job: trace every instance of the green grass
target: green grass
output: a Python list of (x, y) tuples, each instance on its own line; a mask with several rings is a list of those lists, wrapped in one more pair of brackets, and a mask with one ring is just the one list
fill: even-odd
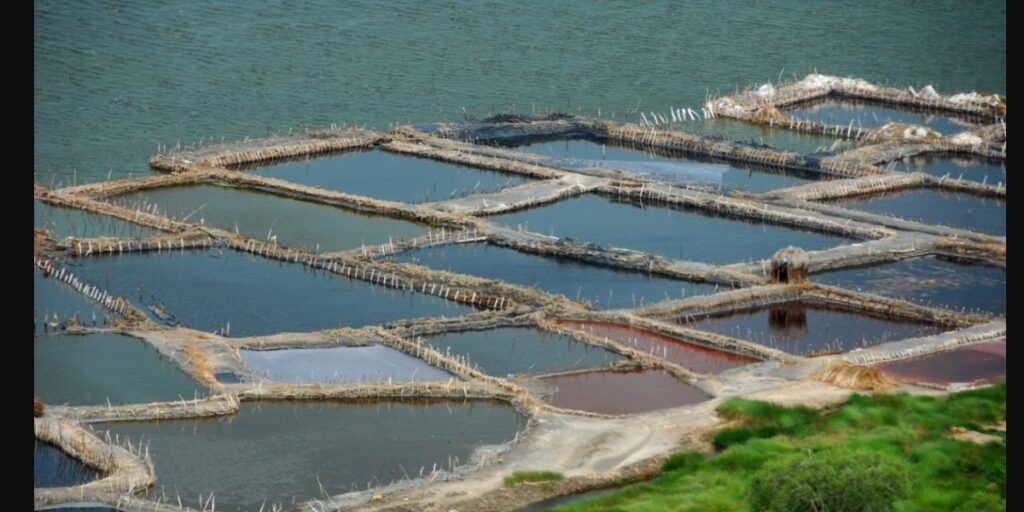
[(897, 512), (1005, 510), (1006, 484), (1005, 432), (1002, 443), (975, 444), (948, 437), (953, 427), (984, 431), (985, 427), (1006, 419), (1006, 383), (1000, 384), (938, 398), (902, 394), (882, 395), (855, 395), (837, 409), (821, 413), (805, 407), (785, 407), (743, 399), (729, 399), (718, 408), (719, 415), (736, 423), (714, 436), (716, 454), (710, 458), (695, 452), (676, 453), (665, 462), (661, 475), (649, 481), (624, 487), (619, 491), (554, 508), (558, 511), (751, 511), (748, 498), (752, 474), (766, 463), (799, 451), (844, 448), (877, 452), (907, 462), (911, 476), (909, 496), (894, 503)]
[(527, 482), (546, 482), (562, 480), (565, 477), (560, 473), (549, 471), (517, 471), (504, 478), (504, 484), (507, 486), (512, 486)]

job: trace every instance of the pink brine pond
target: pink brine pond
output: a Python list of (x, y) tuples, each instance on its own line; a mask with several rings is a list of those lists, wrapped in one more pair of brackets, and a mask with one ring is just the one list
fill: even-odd
[(596, 371), (544, 377), (543, 381), (555, 388), (555, 392), (544, 400), (557, 407), (611, 415), (638, 413), (698, 403), (712, 398), (699, 389), (661, 370), (628, 370), (624, 371)]
[(946, 386), (957, 383), (962, 384), (982, 384), (1006, 377), (1006, 340), (1002, 340), (980, 343), (911, 359), (878, 364), (885, 375), (907, 382), (932, 384)]

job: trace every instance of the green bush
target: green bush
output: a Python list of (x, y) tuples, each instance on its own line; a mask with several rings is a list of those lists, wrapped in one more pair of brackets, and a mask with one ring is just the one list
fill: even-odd
[(911, 475), (905, 461), (881, 453), (843, 448), (832, 448), (813, 452), (809, 450), (767, 462), (752, 478), (750, 490), (750, 502), (752, 510), (766, 512), (813, 512), (826, 510), (832, 512), (887, 512), (892, 510), (894, 502), (909, 495)]
[(691, 469), (696, 467), (705, 459), (704, 455), (698, 452), (688, 451), (673, 454), (663, 463), (662, 470), (664, 472), (675, 471), (685, 469)]

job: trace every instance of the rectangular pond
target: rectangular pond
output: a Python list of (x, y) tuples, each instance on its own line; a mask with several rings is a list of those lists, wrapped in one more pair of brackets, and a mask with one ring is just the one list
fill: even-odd
[(711, 397), (699, 389), (674, 377), (663, 370), (637, 370), (596, 371), (546, 377), (542, 381), (554, 388), (554, 393), (543, 399), (555, 407), (612, 415), (639, 413), (703, 402)]
[(179, 220), (212, 226), (234, 232), (236, 230), (262, 241), (275, 236), (278, 243), (289, 246), (315, 249), (318, 243), (320, 252), (353, 249), (361, 246), (386, 243), (391, 239), (396, 241), (426, 234), (429, 226), (348, 209), (298, 200), (237, 188), (204, 185), (145, 190), (112, 198), (109, 202), (132, 209), (155, 204), (159, 212)]
[(932, 257), (906, 259), (890, 263), (831, 271), (812, 275), (811, 280), (846, 288), (854, 288), (891, 297), (958, 310), (962, 309), (986, 311), (998, 315), (1006, 314), (1006, 268), (992, 265), (962, 263), (944, 258)]
[(680, 184), (690, 184), (728, 189), (736, 188), (754, 192), (761, 192), (805, 183), (818, 177), (814, 174), (738, 165), (688, 156), (682, 153), (611, 142), (600, 142), (587, 139), (563, 139), (524, 143), (516, 147), (522, 151), (550, 156), (550, 165), (568, 169), (595, 167), (608, 167), (634, 171), (640, 175)]
[(761, 361), (753, 357), (688, 342), (652, 331), (617, 323), (594, 321), (558, 320), (560, 325), (612, 340), (639, 351), (650, 353), (696, 372), (714, 374), (733, 368)]
[(266, 351), (240, 350), (242, 359), (256, 374), (282, 382), (305, 383), (371, 383), (392, 381), (397, 382), (447, 381), (455, 376), (419, 359), (387, 346), (375, 344), (366, 346), (270, 350)]
[(274, 503), (295, 511), (299, 502), (322, 497), (322, 490), (330, 495), (384, 486), (393, 481), (429, 473), (433, 467), (449, 469), (449, 460), (463, 464), (469, 462), (476, 447), (510, 442), (526, 421), (509, 406), (494, 402), (412, 402), (382, 401), (376, 402), (243, 402), (237, 415), (212, 419), (97, 424), (96, 429), (136, 441), (146, 440), (155, 466), (157, 484), (148, 492), (153, 496), (167, 495), (173, 504), (179, 495), (183, 504), (195, 507), (197, 499), (206, 500), (213, 492), (217, 511), (244, 511), (271, 510)]
[(803, 103), (783, 111), (791, 118), (820, 122), (832, 125), (848, 126), (852, 120), (853, 126), (872, 129), (881, 127), (890, 122), (913, 124), (927, 127), (943, 135), (953, 134), (976, 128), (976, 124), (967, 117), (944, 112), (931, 112), (903, 107), (896, 107), (868, 101), (831, 98), (826, 100)]
[(954, 154), (939, 154), (931, 153), (908, 157), (884, 166), (907, 172), (923, 172), (938, 177), (948, 176), (952, 180), (962, 179), (996, 185), (1000, 183), (1005, 186), (1007, 182), (1006, 164), (1005, 160), (987, 159), (976, 157), (966, 157)]
[(484, 331), (471, 331), (445, 334), (424, 340), (443, 354), (447, 352), (469, 358), (470, 364), (478, 366), (483, 372), (499, 377), (521, 373), (534, 374), (604, 365), (622, 359), (620, 355), (601, 347), (588, 344), (565, 335), (535, 328), (500, 328)]
[(417, 249), (400, 253), (394, 256), (397, 261), (421, 264), (428, 267), (534, 287), (549, 292), (563, 295), (572, 300), (583, 302), (594, 308), (604, 309), (637, 307), (671, 298), (680, 298), (693, 295), (712, 293), (715, 285), (672, 279), (652, 274), (583, 263), (578, 260), (536, 255), (486, 243), (452, 244)]
[(93, 405), (115, 405), (170, 401), (200, 397), (208, 394), (208, 390), (183, 372), (174, 361), (162, 355), (149, 343), (133, 337), (112, 333), (83, 335), (36, 336), (34, 340), (34, 391), (46, 404)]
[(471, 312), (471, 308), (430, 295), (384, 287), (306, 267), (301, 264), (280, 262), (237, 251), (216, 249), (194, 250), (83, 258), (77, 273), (115, 295), (123, 295), (145, 311), (151, 311), (149, 307), (165, 307), (168, 320), (209, 332), (221, 330), (230, 321), (230, 336), (253, 336), (284, 332), (302, 332), (343, 327), (359, 327), (413, 317), (456, 316)]
[(34, 200), (34, 227), (47, 229), (55, 240), (62, 240), (67, 237), (86, 238), (111, 236), (112, 237), (143, 238), (160, 232), (158, 231), (110, 216), (92, 213), (86, 211), (47, 204), (38, 200)]
[(883, 316), (852, 308), (810, 299), (800, 299), (771, 305), (744, 307), (719, 313), (677, 317), (672, 320), (686, 327), (713, 332), (739, 339), (751, 341), (795, 355), (808, 356), (838, 353), (891, 341), (933, 335), (945, 331), (941, 327), (922, 321)]
[(548, 205), (493, 217), (494, 221), (514, 227), (518, 226), (542, 234), (641, 251), (670, 258), (720, 264), (769, 258), (782, 247), (794, 245), (809, 251), (824, 249), (842, 244), (848, 240), (841, 237), (791, 229), (779, 226), (712, 215), (697, 211), (649, 206), (643, 207), (598, 195), (588, 194), (579, 197), (567, 199)]
[(891, 377), (908, 382), (948, 386), (952, 384), (982, 384), (1006, 378), (1006, 340), (1001, 340), (973, 344), (954, 349), (909, 359), (878, 364), (880, 370)]
[[(51, 276), (44, 276), (42, 270), (36, 267), (33, 276), (33, 311), (35, 322), (35, 334), (45, 334), (54, 332), (58, 330), (59, 324), (76, 315), (81, 323), (91, 326), (95, 317), (97, 326), (102, 326), (104, 322), (104, 314), (113, 315), (100, 306), (77, 291), (70, 285)], [(72, 271), (77, 274), (78, 266), (66, 266), (67, 270)], [(53, 265), (59, 268), (60, 264)]]
[(996, 198), (980, 197), (964, 193), (950, 192), (929, 188), (917, 188), (875, 195), (855, 197), (825, 201), (831, 205), (901, 218), (926, 223), (953, 227), (998, 236), (1006, 236), (1006, 200)]
[(257, 168), (251, 172), (255, 174), (352, 194), (408, 203), (418, 203), (451, 199), (468, 195), (494, 192), (502, 189), (527, 183), (531, 179), (526, 176), (457, 165), (430, 159), (405, 156), (381, 150), (368, 150), (347, 153), (328, 157), (285, 163)]
[(71, 456), (55, 445), (35, 438), (34, 445), (34, 488), (77, 486), (104, 477), (100, 471)]
[[(684, 125), (676, 129), (689, 133), (722, 140), (741, 142), (757, 146), (764, 146), (806, 154), (823, 153), (836, 154), (865, 144), (861, 141), (826, 135), (802, 132), (782, 127), (748, 122), (722, 117), (718, 117)], [(669, 127), (670, 131), (675, 127)]]

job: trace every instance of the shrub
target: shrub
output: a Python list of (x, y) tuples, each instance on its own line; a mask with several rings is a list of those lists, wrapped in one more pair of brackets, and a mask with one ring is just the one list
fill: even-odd
[(833, 448), (814, 452), (808, 451), (783, 457), (766, 463), (752, 478), (750, 490), (750, 503), (753, 510), (768, 512), (810, 512), (826, 510), (833, 512), (891, 512), (895, 501), (908, 495), (911, 475), (905, 461), (881, 453), (840, 448)]
[(704, 461), (704, 455), (698, 452), (689, 451), (672, 454), (663, 464), (662, 469), (665, 472), (694, 468)]

